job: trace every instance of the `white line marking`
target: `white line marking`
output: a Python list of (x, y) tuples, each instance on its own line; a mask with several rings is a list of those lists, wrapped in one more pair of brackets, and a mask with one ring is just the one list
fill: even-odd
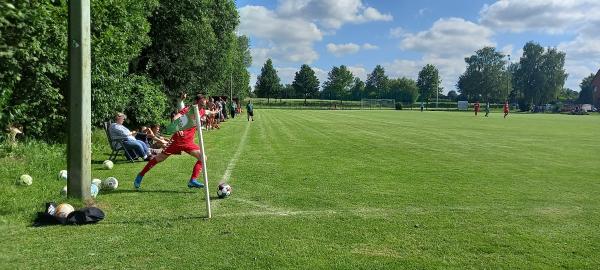
[(249, 129), (250, 124), (246, 124), (246, 128), (239, 144), (238, 148), (236, 152), (230, 161), (221, 180), (221, 182), (227, 182), (229, 179), (233, 170), (235, 167), (238, 159), (242, 152), (245, 145), (246, 140)]

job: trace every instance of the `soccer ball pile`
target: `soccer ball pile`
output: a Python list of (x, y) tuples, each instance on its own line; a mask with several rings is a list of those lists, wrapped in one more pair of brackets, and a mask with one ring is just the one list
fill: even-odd
[(225, 198), (231, 195), (232, 189), (229, 185), (225, 183), (222, 183), (218, 185), (218, 187), (217, 194), (219, 198)]
[[(108, 177), (103, 181), (96, 178), (91, 181), (90, 191), (90, 195), (95, 199), (100, 190), (115, 190), (118, 186), (118, 180), (114, 177)], [(58, 175), (58, 179), (67, 179), (67, 170), (61, 170)], [(27, 177), (32, 178), (27, 175), (23, 175), (19, 181), (19, 183), (27, 184)], [(68, 190), (66, 184), (61, 190), (61, 195), (66, 197)], [(109, 164), (112, 169), (112, 162), (108, 161), (110, 162), (104, 164)], [(27, 185), (32, 184), (30, 179)]]

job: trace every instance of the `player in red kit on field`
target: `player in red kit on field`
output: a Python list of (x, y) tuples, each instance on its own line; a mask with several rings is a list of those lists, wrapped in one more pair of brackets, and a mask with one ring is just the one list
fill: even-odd
[[(157, 164), (163, 161), (173, 154), (180, 154), (181, 152), (185, 152), (196, 158), (197, 160), (193, 168), (192, 174), (187, 186), (191, 188), (203, 188), (205, 185), (197, 181), (197, 179), (202, 169), (202, 152), (200, 147), (194, 141), (197, 129), (194, 124), (193, 127), (177, 132), (174, 134), (164, 150), (155, 157), (151, 159), (137, 176), (134, 181), (134, 188), (139, 189), (144, 176), (144, 175)], [(206, 104), (206, 100), (204, 96), (198, 95), (195, 100), (195, 104), (199, 105), (199, 110), (201, 118), (204, 118), (207, 112), (205, 109)], [(174, 121), (187, 115), (192, 106), (182, 107), (184, 107), (171, 119)], [(185, 93), (182, 97), (182, 104), (185, 97)], [(188, 121), (195, 121), (195, 119), (188, 119)]]
[(509, 113), (509, 106), (508, 101), (505, 101), (503, 109), (504, 113), (504, 118), (506, 118), (506, 117)]
[(475, 117), (476, 115), (477, 117), (480, 107), (479, 101), (477, 101), (474, 106)]

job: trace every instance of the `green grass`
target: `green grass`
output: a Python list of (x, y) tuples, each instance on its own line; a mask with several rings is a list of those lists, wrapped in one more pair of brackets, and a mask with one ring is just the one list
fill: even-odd
[[(194, 159), (185, 155), (172, 157), (148, 173), (143, 183), (143, 192), (132, 192), (131, 181), (144, 164), (119, 163), (113, 170), (102, 170), (100, 163), (108, 156), (105, 139), (100, 132), (94, 136), (93, 177), (116, 176), (120, 181), (118, 191), (98, 195), (97, 203), (107, 214), (106, 219), (97, 225), (30, 228), (31, 217), (48, 200), (62, 201), (59, 192), (63, 184), (55, 175), (66, 166), (62, 147), (32, 143), (9, 152), (0, 153), (0, 269), (27, 268), (85, 269), (126, 268), (210, 268), (215, 269), (290, 268), (345, 269), (548, 268), (595, 269), (600, 265), (600, 189), (599, 152), (600, 116), (582, 116), (514, 114), (505, 119), (496, 113), (487, 118), (456, 112), (360, 111), (309, 111), (257, 110), (255, 123), (239, 119), (224, 123), (222, 130), (206, 132), (208, 168), (212, 194), (236, 151), (241, 151), (229, 182), (234, 188), (231, 198), (213, 201), (213, 219), (205, 220), (204, 193), (185, 188)], [(14, 186), (15, 179), (25, 171), (33, 176), (34, 184), (29, 187)], [(239, 143), (247, 129), (245, 145)]]

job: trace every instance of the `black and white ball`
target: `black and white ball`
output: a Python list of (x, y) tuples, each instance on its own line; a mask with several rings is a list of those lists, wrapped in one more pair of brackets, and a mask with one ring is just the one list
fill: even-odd
[(225, 183), (222, 183), (218, 185), (218, 187), (217, 194), (219, 198), (225, 198), (231, 195), (232, 190), (231, 186)]

